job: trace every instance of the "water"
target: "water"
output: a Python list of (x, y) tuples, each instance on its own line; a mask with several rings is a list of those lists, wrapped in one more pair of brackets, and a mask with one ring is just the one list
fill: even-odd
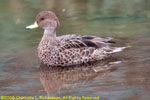
[[(76, 0), (0, 0), (0, 70), (0, 96), (59, 96), (61, 97), (66, 96), (99, 96), (100, 100), (150, 100), (150, 54), (150, 48), (149, 44), (150, 40), (150, 1), (146, 0)], [(83, 67), (83, 66), (64, 69), (53, 69), (45, 67), (39, 63), (37, 56), (37, 47), (42, 35), (43, 30), (39, 29), (31, 30), (25, 30), (25, 26), (30, 24), (34, 22), (36, 14), (44, 10), (50, 10), (56, 13), (60, 21), (61, 25), (56, 35), (61, 35), (73, 33), (78, 34), (83, 34), (94, 35), (102, 37), (114, 37), (117, 42), (114, 46), (129, 46), (131, 47), (122, 52), (115, 55), (107, 61), (93, 65), (88, 65), (88, 67)], [(111, 64), (115, 61), (121, 61), (121, 63)]]

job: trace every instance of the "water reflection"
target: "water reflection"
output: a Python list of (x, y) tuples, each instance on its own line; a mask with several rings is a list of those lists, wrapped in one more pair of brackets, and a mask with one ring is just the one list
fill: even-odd
[(90, 81), (98, 79), (103, 76), (103, 75), (109, 71), (112, 71), (116, 69), (116, 68), (109, 66), (112, 65), (115, 61), (116, 63), (116, 59), (114, 58), (109, 58), (104, 61), (98, 62), (94, 62), (83, 65), (79, 65), (67, 67), (57, 67), (47, 66), (43, 64), (40, 65), (39, 72), (39, 77), (42, 84), (47, 94), (50, 95), (53, 93), (61, 93), (61, 90), (67, 90), (83, 87), (85, 86), (83, 85)]

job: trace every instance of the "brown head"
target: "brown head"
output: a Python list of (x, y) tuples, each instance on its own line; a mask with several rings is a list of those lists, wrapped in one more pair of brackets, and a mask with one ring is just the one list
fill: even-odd
[(36, 20), (34, 24), (27, 26), (26, 29), (31, 29), (39, 27), (45, 29), (51, 29), (49, 28), (57, 29), (58, 28), (60, 24), (58, 18), (57, 17), (53, 12), (49, 11), (42, 11), (44, 12), (40, 12), (36, 17)]

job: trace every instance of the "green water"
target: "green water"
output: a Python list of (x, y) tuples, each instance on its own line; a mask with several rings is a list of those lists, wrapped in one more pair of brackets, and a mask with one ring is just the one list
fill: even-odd
[[(150, 100), (150, 54), (150, 44), (149, 46), (150, 38), (150, 0), (0, 0), (0, 95), (3, 96), (42, 96), (52, 95), (59, 96), (99, 96), (101, 100)], [(46, 72), (41, 69), (39, 61), (37, 57), (37, 47), (40, 40), (42, 36), (43, 30), (41, 29), (30, 30), (25, 30), (25, 27), (35, 21), (35, 17), (39, 12), (46, 10), (50, 10), (56, 13), (59, 19), (61, 25), (57, 32), (57, 35), (72, 34), (83, 34), (94, 35), (102, 37), (114, 37), (118, 43), (114, 46), (131, 46), (131, 47), (122, 52), (113, 56), (123, 62), (118, 64), (108, 66), (108, 62), (107, 64), (97, 66), (104, 66), (113, 67), (117, 70), (102, 72), (98, 72), (94, 70), (98, 67), (93, 66), (89, 68), (81, 68), (57, 71), (50, 72), (47, 68)], [(49, 78), (44, 77), (48, 76)]]

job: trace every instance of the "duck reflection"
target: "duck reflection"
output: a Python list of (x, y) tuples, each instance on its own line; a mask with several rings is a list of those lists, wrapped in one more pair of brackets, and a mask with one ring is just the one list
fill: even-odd
[(39, 74), (40, 80), (44, 88), (48, 95), (59, 92), (60, 94), (60, 90), (72, 89), (81, 87), (86, 83), (89, 81), (102, 77), (106, 72), (111, 71), (112, 71), (113, 67), (110, 66), (114, 60), (115, 59), (107, 59), (107, 60), (99, 62), (94, 62), (83, 65), (79, 65), (66, 67), (59, 67), (47, 66), (43, 64), (41, 64), (39, 70)]

